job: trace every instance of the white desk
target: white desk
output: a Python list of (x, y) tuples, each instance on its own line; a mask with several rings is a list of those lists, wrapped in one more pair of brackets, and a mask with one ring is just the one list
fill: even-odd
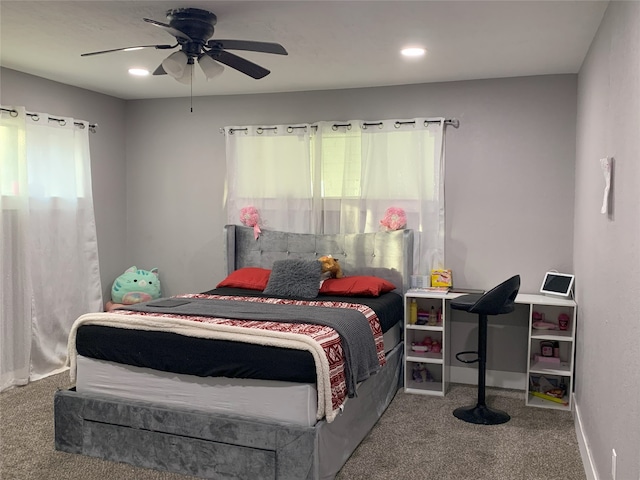
[[(515, 300), (516, 304), (527, 305), (528, 323), (527, 345), (522, 345), (523, 354), (527, 355), (526, 386), (525, 403), (530, 406), (568, 410), (572, 409), (572, 398), (575, 350), (575, 335), (577, 315), (577, 306), (574, 300), (534, 294), (518, 294)], [(439, 294), (417, 289), (410, 289), (405, 295), (404, 337), (405, 341), (405, 364), (404, 389), (408, 393), (445, 396), (450, 381), (450, 362), (451, 314), (450, 301), (464, 294), (454, 293)], [(560, 402), (539, 397), (532, 387), (531, 380), (538, 381), (541, 376), (566, 387), (567, 395)], [(434, 325), (410, 324), (410, 303), (415, 300), (421, 311), (441, 311), (440, 322)], [(567, 331), (537, 329), (533, 327), (534, 318), (533, 311), (542, 314), (546, 322), (558, 324), (558, 317), (562, 312), (570, 317)], [(542, 342), (555, 342), (559, 350), (558, 360), (540, 356)], [(437, 352), (430, 351), (424, 352), (412, 350), (412, 346), (425, 343), (427, 337), (441, 345), (441, 350)]]

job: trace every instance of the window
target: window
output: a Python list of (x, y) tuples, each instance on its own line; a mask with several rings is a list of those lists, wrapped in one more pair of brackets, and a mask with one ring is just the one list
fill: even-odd
[(441, 268), (444, 257), (444, 224), (442, 175), (444, 119), (418, 119), (408, 121), (382, 121), (371, 126), (360, 121), (340, 122), (320, 122), (314, 125), (290, 127), (279, 125), (267, 127), (227, 127), (226, 132), (228, 188), (227, 209), (229, 223), (238, 223), (240, 209), (250, 205), (259, 209), (261, 227), (301, 233), (349, 233), (378, 231), (387, 207), (404, 208), (408, 219), (407, 227), (420, 232), (415, 262), (424, 274), (432, 268)]
[(24, 151), (26, 147), (25, 138), (25, 129), (2, 124), (0, 127), (0, 168), (2, 172), (0, 176), (0, 193), (3, 197), (8, 196), (15, 196), (20, 194), (20, 185), (26, 182), (26, 168)]
[(358, 198), (361, 194), (361, 173), (362, 169), (361, 152), (361, 132), (347, 131), (333, 131), (323, 134), (320, 138), (314, 137), (315, 141), (321, 142), (320, 175), (321, 194), (322, 198)]

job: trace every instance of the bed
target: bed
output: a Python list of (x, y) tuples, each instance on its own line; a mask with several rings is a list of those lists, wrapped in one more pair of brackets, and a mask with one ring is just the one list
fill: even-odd
[[(408, 287), (412, 271), (413, 232), (409, 230), (345, 235), (312, 235), (263, 230), (256, 240), (253, 229), (228, 224), (224, 229), (228, 277), (214, 290), (162, 299), (157, 306), (139, 305), (124, 311), (83, 315), (74, 325), (69, 341), (71, 373), (76, 387), (54, 394), (55, 449), (204, 478), (247, 479), (332, 479), (387, 408), (402, 382), (402, 294)], [(287, 261), (310, 264), (323, 254), (338, 259), (348, 280), (374, 277), (397, 288), (375, 295), (329, 288), (313, 299), (273, 294), (272, 283), (278, 268)], [(226, 281), (253, 269), (270, 271), (267, 292)], [(359, 356), (361, 338), (368, 346), (364, 361)], [(194, 334), (191, 326), (196, 317), (205, 325)], [(201, 313), (215, 307), (215, 315)]]

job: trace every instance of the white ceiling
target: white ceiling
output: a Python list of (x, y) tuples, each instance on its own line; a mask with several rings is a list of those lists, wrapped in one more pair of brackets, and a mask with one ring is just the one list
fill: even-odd
[[(148, 49), (128, 52), (119, 52), (80, 58), (81, 53), (138, 45), (175, 43), (172, 36), (162, 29), (143, 21), (144, 16), (167, 24), (166, 10), (179, 7), (194, 7), (212, 11), (218, 19), (213, 38), (257, 40), (280, 43), (288, 50), (289, 56), (233, 51), (273, 72), (263, 79), (255, 80), (228, 67), (222, 75), (208, 82), (199, 70), (193, 82), (193, 95), (218, 95), (350, 88), (578, 72), (607, 6), (608, 1), (505, 1), (416, 1), (312, 1), (240, 1), (57, 1), (1, 0), (0, 5), (0, 66), (125, 99), (190, 96), (191, 89), (168, 76), (131, 77), (126, 71), (133, 66), (153, 71), (170, 52), (163, 50)], [(399, 50), (406, 45), (421, 45), (429, 51), (425, 58), (408, 60), (399, 56)]]

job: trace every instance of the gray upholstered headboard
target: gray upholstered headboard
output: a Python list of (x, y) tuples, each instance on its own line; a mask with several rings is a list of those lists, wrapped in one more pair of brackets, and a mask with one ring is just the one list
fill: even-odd
[(292, 233), (264, 230), (256, 241), (252, 228), (228, 224), (225, 228), (225, 242), (227, 266), (227, 274), (242, 267), (252, 267), (271, 268), (275, 260), (291, 259), (314, 260), (324, 255), (331, 255), (339, 261), (345, 275), (374, 275), (390, 281), (398, 287), (398, 293), (405, 292), (409, 287), (413, 266), (413, 230), (354, 234), (328, 234), (324, 235)]

